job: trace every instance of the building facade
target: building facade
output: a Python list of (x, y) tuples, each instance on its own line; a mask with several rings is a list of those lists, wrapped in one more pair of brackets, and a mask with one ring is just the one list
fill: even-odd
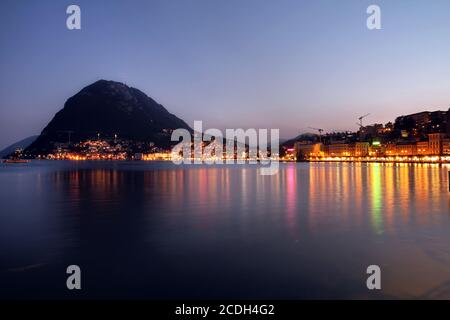
[(446, 137), (446, 134), (442, 133), (431, 133), (433, 134), (429, 134), (429, 149), (430, 155), (441, 155), (443, 152), (443, 141)]
[(417, 155), (426, 156), (430, 154), (429, 147), (429, 142), (427, 141), (418, 141), (417, 144)]

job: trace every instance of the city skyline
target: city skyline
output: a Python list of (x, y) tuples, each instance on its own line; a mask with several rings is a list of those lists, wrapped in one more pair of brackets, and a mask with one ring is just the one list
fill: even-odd
[(135, 1), (131, 4), (121, 2), (79, 1), (82, 12), (82, 30), (70, 31), (65, 28), (66, 4), (44, 1), (39, 3), (6, 1), (0, 15), (0, 38), (5, 45), (0, 54), (0, 90), (1, 120), (0, 149), (29, 136), (38, 134), (69, 97), (89, 83), (102, 78), (119, 81), (141, 89), (187, 122), (202, 120), (210, 127), (281, 128), (281, 138), (291, 138), (311, 126), (328, 130), (356, 130), (357, 117), (370, 112), (366, 123), (386, 123), (398, 116), (422, 111), (447, 110), (449, 106), (450, 66), (446, 62), (450, 44), (441, 40), (448, 38), (449, 30), (444, 27), (450, 11), (449, 2), (438, 1), (430, 5), (425, 1), (415, 1), (413, 6), (402, 3), (377, 2), (382, 11), (382, 30), (367, 30), (366, 23), (368, 1), (350, 1), (343, 3), (284, 1), (280, 4), (262, 4), (251, 1), (241, 4), (237, 2), (219, 3), (213, 6), (204, 1), (197, 1), (191, 4)]

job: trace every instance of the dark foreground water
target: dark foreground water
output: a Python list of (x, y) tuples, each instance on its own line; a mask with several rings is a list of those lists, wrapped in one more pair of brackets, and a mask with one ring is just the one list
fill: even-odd
[[(276, 176), (260, 176), (256, 166), (176, 166), (170, 163), (130, 162), (53, 162), (41, 161), (23, 165), (0, 165), (0, 297), (13, 298), (295, 298), (450, 298), (450, 197), (446, 167), (423, 165), (340, 164), (281, 164), (280, 171)], [(72, 264), (80, 265), (82, 272), (82, 291), (66, 290), (66, 267)], [(369, 291), (366, 286), (366, 267), (372, 264), (380, 265), (382, 273), (382, 291)]]

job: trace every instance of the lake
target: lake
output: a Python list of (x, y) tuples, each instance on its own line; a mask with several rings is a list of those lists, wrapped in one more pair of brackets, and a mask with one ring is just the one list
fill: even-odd
[[(342, 163), (281, 163), (279, 174), (272, 176), (259, 175), (257, 165), (194, 165), (178, 166), (168, 162), (94, 162), (34, 161), (30, 164), (0, 165), (0, 298), (134, 298), (165, 299), (228, 298), (241, 299), (414, 298), (450, 298), (450, 194), (448, 188), (448, 167), (435, 165)], [(69, 291), (66, 287), (66, 267), (73, 264), (79, 265), (82, 271), (82, 291)], [(366, 267), (374, 264), (380, 266), (382, 290), (368, 290), (366, 286)]]

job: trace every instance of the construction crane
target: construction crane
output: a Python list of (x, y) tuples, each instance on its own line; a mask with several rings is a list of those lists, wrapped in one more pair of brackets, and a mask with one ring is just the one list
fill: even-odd
[(360, 140), (362, 143), (363, 139), (363, 134), (364, 136), (363, 127), (364, 129), (363, 123), (363, 119), (370, 115), (370, 113), (367, 114), (359, 117), (358, 116), (359, 123), (356, 124), (360, 127), (359, 133), (360, 131)]
[(367, 114), (359, 117), (358, 116), (359, 123), (356, 124), (359, 125), (362, 129), (363, 125), (363, 119), (370, 115), (370, 113)]
[(322, 133), (324, 130), (320, 128), (308, 127), (310, 129), (317, 130), (319, 133), (319, 140), (321, 144), (322, 141)]

